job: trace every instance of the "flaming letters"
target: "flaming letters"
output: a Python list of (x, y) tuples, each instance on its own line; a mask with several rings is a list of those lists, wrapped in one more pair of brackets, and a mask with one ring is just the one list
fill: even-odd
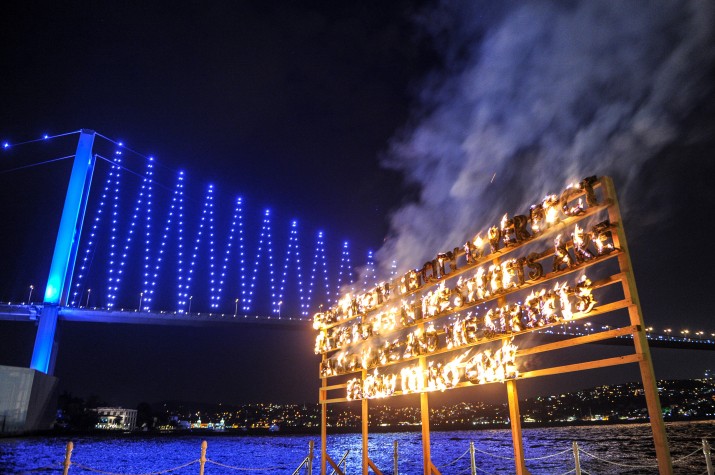
[[(486, 384), (496, 382), (501, 382), (518, 377), (518, 372), (516, 362), (517, 348), (510, 340), (503, 342), (502, 346), (494, 351), (487, 349), (469, 358), (469, 350), (459, 355), (446, 363), (430, 361), (424, 370), (418, 365), (402, 367), (399, 374), (401, 394), (417, 393), (428, 391), (443, 391), (457, 386), (461, 383), (466, 382), (473, 384)], [(397, 387), (398, 375), (393, 373), (380, 374), (376, 368), (372, 373), (368, 373), (364, 379), (358, 378), (350, 379), (347, 383), (347, 400), (353, 400), (383, 398), (394, 395)]]
[[(519, 377), (513, 336), (584, 317), (596, 306), (591, 281), (584, 275), (574, 282), (555, 281), (564, 275), (618, 251), (614, 246), (611, 223), (606, 220), (586, 228), (579, 224), (582, 219), (602, 211), (608, 203), (599, 204), (594, 187), (599, 183), (597, 177), (589, 177), (557, 194), (549, 194), (523, 214), (504, 214), (498, 224), (485, 228), (462, 246), (438, 253), (419, 267), (357, 295), (346, 294), (332, 308), (314, 314), (313, 325), (317, 331), (314, 351), (324, 355), (320, 367), (320, 377), (325, 378), (362, 371), (363, 376), (348, 380), (346, 387), (348, 400), (394, 396), (399, 386), (402, 393), (442, 391), (464, 384), (484, 384)], [(392, 365), (399, 369), (383, 373), (381, 368)], [(480, 352), (473, 352), (474, 345), (485, 346)], [(553, 282), (533, 287), (543, 280)]]

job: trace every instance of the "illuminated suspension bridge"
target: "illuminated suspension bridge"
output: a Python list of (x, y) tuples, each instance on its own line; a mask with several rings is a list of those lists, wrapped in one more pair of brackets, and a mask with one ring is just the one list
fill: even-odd
[[(295, 219), (285, 223), (275, 221), (271, 209), (254, 211), (244, 197), (225, 198), (212, 183), (197, 193), (184, 171), (173, 170), (115, 140), (87, 129), (14, 144), (3, 142), (4, 165), (1, 176), (65, 160), (73, 163), (68, 185), (62, 179), (53, 181), (67, 189), (44, 296), (30, 285), (27, 302), (0, 305), (0, 320), (39, 320), (31, 367), (51, 375), (57, 320), (108, 322), (179, 324), (250, 321), (305, 325), (310, 309), (331, 305), (345, 286), (357, 291), (349, 242), (332, 243), (324, 231), (306, 232)], [(45, 154), (47, 145), (70, 138), (77, 145), (74, 155), (62, 149), (59, 157), (37, 161), (37, 150), (24, 154), (16, 151), (41, 143)], [(376, 271), (371, 251), (367, 253), (366, 272), (374, 279)], [(51, 242), (55, 230), (42, 233)], [(15, 272), (11, 266), (5, 268), (5, 278)]]
[[(72, 160), (73, 165), (45, 293), (38, 304), (33, 304), (31, 284), (26, 301), (0, 305), (0, 320), (36, 320), (40, 321), (31, 367), (49, 373), (57, 320), (157, 324), (201, 324), (254, 321), (305, 325), (311, 309), (330, 306), (346, 286), (359, 292), (378, 283), (372, 251), (368, 251), (364, 283), (357, 285), (348, 241), (332, 245), (322, 230), (307, 237), (296, 220), (278, 224), (269, 208), (254, 212), (243, 197), (226, 198), (210, 183), (197, 195), (184, 171), (171, 170), (154, 159), (93, 131), (83, 130), (16, 144), (2, 143), (7, 153), (27, 145), (79, 137), (76, 153), (38, 162), (34, 158), (28, 163), (11, 163), (0, 174), (6, 174), (63, 160)], [(713, 338), (683, 339), (652, 333), (654, 346), (714, 347)]]

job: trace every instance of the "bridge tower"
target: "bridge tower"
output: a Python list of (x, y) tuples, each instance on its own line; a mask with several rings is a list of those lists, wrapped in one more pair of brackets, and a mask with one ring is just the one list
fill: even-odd
[(59, 307), (67, 304), (76, 257), (96, 159), (92, 152), (95, 135), (94, 130), (82, 129), (80, 134), (66, 195), (43, 301), (44, 305), (41, 313), (31, 361), (30, 368), (51, 375), (54, 371), (54, 366), (57, 349), (57, 326)]

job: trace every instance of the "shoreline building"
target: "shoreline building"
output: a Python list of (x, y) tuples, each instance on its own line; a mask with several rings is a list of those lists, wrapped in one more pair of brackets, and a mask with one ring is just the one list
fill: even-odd
[(135, 429), (137, 418), (137, 409), (130, 409), (107, 407), (100, 407), (96, 409), (98, 417), (98, 421), (95, 428), (103, 430), (126, 430), (130, 431)]

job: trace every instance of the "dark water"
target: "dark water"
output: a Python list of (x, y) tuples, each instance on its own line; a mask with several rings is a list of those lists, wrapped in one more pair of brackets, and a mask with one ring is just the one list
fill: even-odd
[[(91, 474), (89, 468), (106, 473), (137, 474), (155, 473), (186, 464), (199, 459), (202, 438), (208, 441), (207, 458), (215, 463), (206, 464), (205, 475), (247, 474), (291, 474), (306, 457), (310, 439), (315, 441), (317, 451), (312, 474), (319, 474), (319, 436), (273, 436), (153, 437), (75, 437), (70, 474)], [(574, 472), (572, 441), (577, 441), (582, 451), (580, 463), (584, 474), (657, 474), (657, 468), (633, 468), (628, 466), (648, 466), (656, 463), (649, 425), (613, 425), (598, 427), (577, 427), (524, 429), (524, 445), (528, 468), (532, 474), (557, 475)], [(468, 452), (470, 440), (475, 442), (477, 474), (513, 474), (511, 434), (508, 429), (499, 430), (432, 432), (432, 459), (442, 474), (470, 474), (470, 464)], [(60, 473), (68, 438), (64, 437), (0, 439), (0, 474)], [(701, 449), (701, 440), (705, 438), (715, 445), (715, 422), (667, 424), (667, 430), (677, 474), (699, 475), (706, 473), (705, 459)], [(422, 474), (422, 453), (420, 433), (386, 433), (371, 435), (369, 449), (371, 459), (386, 474), (393, 474), (393, 442), (398, 441), (399, 474)], [(328, 452), (336, 462), (348, 448), (347, 474), (360, 474), (360, 434), (343, 434), (329, 436)], [(169, 473), (180, 474), (199, 474), (198, 462)], [(264, 469), (259, 471), (248, 471), (244, 469)]]

